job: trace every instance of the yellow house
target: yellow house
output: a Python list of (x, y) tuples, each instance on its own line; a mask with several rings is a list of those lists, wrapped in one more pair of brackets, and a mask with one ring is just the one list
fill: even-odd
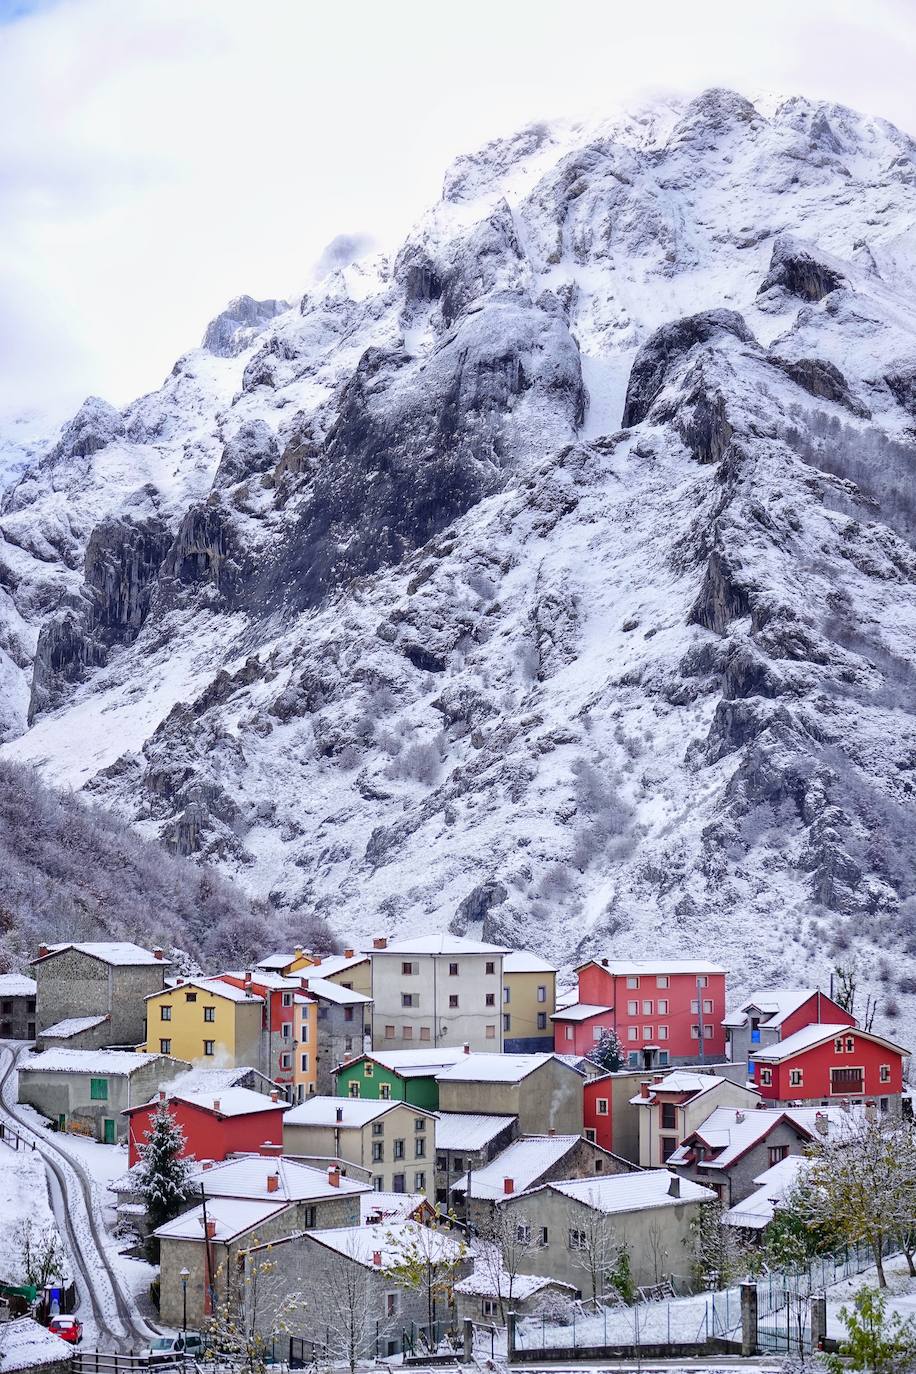
[(318, 1026), (318, 1001), (306, 994), (294, 995), (294, 1033), (295, 1047), (294, 1052), (293, 1102), (298, 1103), (317, 1092), (318, 1055), (317, 1050)]
[(263, 999), (217, 979), (177, 979), (161, 991), (145, 997), (147, 1039), (141, 1050), (168, 1055), (204, 1066), (227, 1068), (258, 1065), (262, 1030)]
[(503, 989), (502, 993), (503, 1045), (505, 1053), (524, 1053), (551, 1052), (554, 1047), (553, 1027), (550, 1017), (555, 1010), (556, 990), (556, 969), (545, 960), (528, 951), (513, 951), (503, 957)]
[(368, 955), (351, 948), (346, 948), (341, 955), (328, 956), (310, 971), (310, 976), (322, 978), (337, 985), (368, 997), (372, 997), (372, 974), (371, 961)]
[(319, 961), (315, 955), (299, 946), (292, 952), (280, 952), (269, 955), (255, 966), (258, 970), (275, 973), (285, 977), (293, 976), (301, 970), (316, 965)]

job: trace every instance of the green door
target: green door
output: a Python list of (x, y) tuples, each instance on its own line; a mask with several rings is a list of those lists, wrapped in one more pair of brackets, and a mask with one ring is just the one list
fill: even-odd
[(104, 1121), (104, 1143), (108, 1144), (112, 1144), (116, 1143), (115, 1120), (106, 1118)]
[(66, 1127), (66, 1113), (60, 1113), (58, 1117), (58, 1127), (59, 1131), (65, 1131)]

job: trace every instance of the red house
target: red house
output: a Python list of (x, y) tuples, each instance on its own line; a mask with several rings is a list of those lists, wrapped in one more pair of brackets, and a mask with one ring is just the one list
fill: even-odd
[(585, 1080), (583, 1087), (583, 1117), (584, 1133), (586, 1137), (608, 1151), (613, 1153), (613, 1100), (610, 1081), (611, 1074), (602, 1074)]
[(593, 1050), (607, 1028), (615, 1030), (624, 1051), (626, 1068), (662, 1068), (673, 1063), (722, 1061), (725, 1051), (725, 1032), (722, 1023), (725, 1006), (726, 970), (704, 961), (668, 960), (637, 962), (602, 959), (589, 961), (578, 968), (578, 1001), (554, 1013), (555, 1052), (584, 1055)]
[(747, 1062), (749, 1076), (753, 1076), (753, 1063), (751, 1057), (758, 1049), (763, 1049), (786, 1039), (802, 1028), (814, 1024), (856, 1024), (855, 1017), (826, 994), (815, 988), (791, 988), (777, 987), (756, 991), (735, 1011), (728, 1014), (723, 1021), (726, 1035), (729, 1057), (734, 1063)]
[(808, 1025), (776, 1043), (752, 1053), (755, 1085), (768, 1105), (802, 1101), (827, 1105), (832, 1102), (870, 1100), (887, 1112), (902, 1092), (903, 1060), (910, 1052), (881, 1037), (846, 1023)]
[[(283, 1114), (289, 1105), (274, 1091), (269, 1097), (246, 1088), (229, 1087), (214, 1093), (195, 1092), (177, 1093), (168, 1097), (169, 1110), (184, 1132), (186, 1140), (184, 1155), (190, 1158), (222, 1161), (232, 1152), (258, 1152), (264, 1144), (282, 1145)], [(144, 1143), (157, 1107), (168, 1095), (161, 1089), (158, 1100), (125, 1109), (124, 1114), (128, 1119), (129, 1166), (133, 1166), (140, 1158), (139, 1149)]]
[(219, 975), (219, 980), (263, 999), (262, 1040), (262, 1051), (259, 1069), (274, 1082), (288, 1085), (293, 1083), (295, 1074), (294, 1058), (296, 1045), (294, 997), (303, 991), (298, 977), (284, 977), (276, 973), (263, 971), (247, 972), (231, 971)]

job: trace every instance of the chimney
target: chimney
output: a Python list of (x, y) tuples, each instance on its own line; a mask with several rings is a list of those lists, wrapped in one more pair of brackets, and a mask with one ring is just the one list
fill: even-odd
[(382, 1252), (377, 1250), (373, 1252), (372, 1259), (373, 1266), (377, 1267), (381, 1267), (382, 1261)]
[(469, 1055), (471, 1051), (469, 1042), (464, 1042), (463, 1047), (463, 1054)]
[(298, 959), (299, 958), (303, 957), (304, 951), (301, 945), (296, 945), (294, 951), (294, 958)]
[(201, 1167), (203, 1171), (210, 1170), (213, 1166), (214, 1160), (205, 1160), (201, 1162)]
[(609, 962), (608, 958), (604, 957), (600, 960), (602, 967), (609, 967)]
[(216, 1234), (216, 1220), (208, 1219), (206, 1223), (206, 1231), (207, 1239), (210, 1240), (214, 1239)]
[(220, 1098), (215, 1098), (212, 1103), (213, 1109), (216, 1113), (220, 1111)]
[(329, 1185), (335, 1188), (339, 1188), (341, 1175), (339, 1166), (333, 1165), (328, 1168), (327, 1176)]
[(662, 1083), (664, 1079), (664, 1075), (660, 1074), (657, 1074), (653, 1077), (652, 1082), (654, 1084), (658, 1084)]
[(388, 944), (387, 937), (378, 936), (373, 938), (373, 949), (382, 950), (386, 949)]
[(347, 959), (351, 959), (355, 957), (355, 953), (354, 949), (350, 948), (346, 948), (343, 952), (343, 957)]
[(648, 1080), (644, 1080), (640, 1082), (640, 1096), (643, 1100), (650, 1098), (650, 1084)]
[(672, 1174), (670, 1178), (667, 1191), (669, 1196), (677, 1198), (681, 1196), (681, 1181), (679, 1176)]
[(738, 1108), (735, 1112), (735, 1119), (736, 1123), (742, 1123), (745, 1119), (745, 1115), (743, 1111)]
[(268, 1175), (267, 1178), (267, 1192), (270, 1194), (277, 1192), (279, 1190), (280, 1180), (279, 1174), (275, 1172)]
[(814, 1120), (815, 1129), (821, 1136), (826, 1136), (828, 1132), (829, 1122), (829, 1118), (827, 1114), (818, 1110), (815, 1115), (815, 1122)]
[(503, 1189), (504, 1195), (510, 1195), (515, 1191), (514, 1184), (514, 1179), (510, 1177), (504, 1177), (503, 1182)]
[(556, 1132), (555, 1127), (549, 1127), (547, 1132), (548, 1136), (555, 1136)]
[(876, 1122), (878, 1118), (878, 1109), (876, 1103), (873, 1101), (868, 1101), (865, 1105), (865, 1116), (869, 1122)]
[(277, 1088), (273, 1088), (270, 1093), (270, 1099), (272, 1103), (277, 1103), (279, 1100), (279, 1092)]
[(46, 958), (50, 952), (49, 948), (45, 943), (40, 943), (38, 949), (38, 958)]
[(243, 982), (246, 987), (251, 985), (253, 976), (251, 971), (245, 970), (243, 977)]
[(166, 1100), (166, 1092), (164, 1088), (160, 1088), (158, 1094), (159, 1102), (163, 1104)]
[(160, 960), (164, 960), (164, 953), (161, 947), (155, 947), (152, 952), (155, 959)]
[(335, 1117), (337, 1122), (340, 1123), (343, 1121), (343, 1108), (338, 1106), (335, 1110)]
[(260, 1148), (260, 1153), (262, 1156), (275, 1157), (281, 1156), (283, 1152), (283, 1145), (272, 1142), (263, 1142)]

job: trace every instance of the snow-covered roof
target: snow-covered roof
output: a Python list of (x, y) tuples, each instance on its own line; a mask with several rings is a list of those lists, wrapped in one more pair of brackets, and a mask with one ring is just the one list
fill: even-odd
[[(606, 1214), (626, 1213), (696, 1201), (713, 1201), (717, 1195), (713, 1190), (685, 1179), (679, 1179), (665, 1168), (622, 1174), (611, 1174), (579, 1179), (555, 1181), (541, 1186), (546, 1189), (552, 1189)], [(678, 1191), (672, 1192), (672, 1183)]]
[(746, 1024), (748, 1018), (747, 1013), (753, 1008), (766, 1015), (766, 1025), (774, 1028), (780, 1026), (785, 1019), (799, 1009), (807, 1001), (818, 993), (816, 988), (777, 988), (762, 989), (751, 995), (737, 1010), (728, 1014), (723, 1021), (723, 1025), (737, 1027)]
[[(291, 1204), (287, 1201), (266, 1202), (226, 1197), (206, 1201), (206, 1216), (208, 1221), (215, 1223), (214, 1239), (224, 1243), (233, 1239), (268, 1221)], [(153, 1234), (157, 1237), (165, 1239), (178, 1239), (204, 1242), (204, 1209), (201, 1204), (157, 1229)]]
[(426, 1204), (432, 1206), (424, 1193), (395, 1193), (372, 1190), (363, 1194), (360, 1199), (360, 1218), (363, 1225), (408, 1219), (419, 1208)]
[(313, 995), (340, 1005), (350, 1005), (371, 1003), (373, 998), (320, 977), (310, 977), (308, 971), (303, 971), (300, 986)]
[[(313, 1230), (308, 1233), (313, 1240), (367, 1267), (383, 1270), (392, 1266), (403, 1254), (405, 1249), (415, 1245), (423, 1255), (435, 1262), (442, 1260), (451, 1262), (460, 1259), (466, 1248), (445, 1230), (435, 1230), (410, 1219), (401, 1221), (329, 1229)], [(373, 1260), (377, 1254), (382, 1262), (377, 1266)]]
[(159, 965), (163, 967), (169, 967), (171, 962), (131, 942), (90, 942), (86, 943), (67, 942), (47, 946), (48, 953), (31, 961), (33, 966), (68, 950), (74, 950), (114, 966)]
[(527, 950), (513, 950), (503, 958), (503, 974), (540, 973), (556, 973), (556, 967), (541, 957)]
[(910, 1051), (894, 1044), (886, 1039), (848, 1024), (832, 1023), (811, 1025), (802, 1028), (785, 1039), (772, 1045), (753, 1051), (752, 1057), (755, 1061), (768, 1062), (780, 1062), (840, 1036), (853, 1035), (884, 1047), (900, 1055), (909, 1055)]
[(451, 1065), (436, 1075), (438, 1081), (518, 1083), (556, 1057), (552, 1052), (528, 1054), (509, 1054), (475, 1052), (463, 1054)]
[(342, 955), (333, 955), (327, 957), (314, 966), (311, 971), (313, 975), (323, 979), (335, 976), (360, 966), (368, 962), (369, 955), (361, 952), (350, 956)]
[(36, 997), (37, 985), (35, 980), (26, 976), (17, 974), (2, 974), (0, 978), (0, 997), (8, 998), (13, 997)]
[(505, 1296), (511, 1289), (513, 1300), (524, 1300), (547, 1288), (562, 1288), (574, 1297), (576, 1291), (574, 1287), (556, 1278), (517, 1273), (513, 1277), (493, 1266), (481, 1265), (478, 1261), (472, 1274), (454, 1284), (455, 1291), (468, 1296), (493, 1297)]
[(258, 962), (255, 967), (260, 970), (282, 970), (301, 958), (311, 959), (310, 952), (300, 949), (288, 952), (274, 952)]
[(241, 989), (216, 977), (197, 979), (183, 979), (170, 987), (147, 995), (145, 1000), (187, 990), (196, 990), (234, 1002), (241, 1002), (263, 1003), (263, 998), (256, 995), (247, 993)]
[(726, 1211), (723, 1219), (730, 1225), (745, 1229), (760, 1230), (767, 1226), (773, 1218), (776, 1207), (783, 1202), (786, 1196), (794, 1187), (799, 1175), (809, 1168), (811, 1162), (803, 1155), (788, 1155), (756, 1177), (754, 1181), (758, 1186), (749, 1196)]
[(189, 1065), (187, 1071), (172, 1079), (160, 1083), (158, 1087), (165, 1092), (167, 1098), (173, 1095), (188, 1095), (201, 1093), (211, 1096), (217, 1096), (228, 1088), (238, 1086), (253, 1072), (250, 1066), (242, 1066), (227, 1068), (216, 1068), (194, 1067)]
[(25, 1316), (0, 1324), (0, 1374), (12, 1374), (17, 1371), (55, 1364), (69, 1365), (73, 1351), (70, 1344), (29, 1317)]
[(250, 974), (250, 984), (274, 990), (288, 990), (293, 991), (299, 989), (300, 983), (298, 976), (285, 977), (274, 971), (257, 969), (249, 971), (228, 970), (217, 976), (221, 982), (226, 979), (237, 979), (244, 982)]
[(337, 1068), (352, 1068), (354, 1064), (368, 1058), (403, 1077), (426, 1076), (435, 1076), (437, 1072), (455, 1063), (467, 1053), (460, 1047), (440, 1047), (438, 1048), (389, 1051), (376, 1050)]
[(102, 1015), (67, 1018), (41, 1030), (40, 1035), (47, 1038), (68, 1039), (94, 1028), (110, 1020), (110, 1014), (100, 1014)]
[(588, 1004), (576, 1002), (569, 1005), (557, 1011), (551, 1015), (550, 1019), (568, 1022), (581, 1022), (598, 1015), (603, 1015), (611, 1012), (614, 1008), (604, 1005)]
[(173, 1084), (170, 1091), (166, 1090), (168, 1099), (183, 1102), (223, 1118), (237, 1117), (265, 1112), (283, 1112), (288, 1105), (284, 1100), (273, 1101), (266, 1095), (244, 1087), (233, 1087), (218, 1090), (216, 1094), (209, 1091), (190, 1091), (178, 1088)]
[(283, 1126), (328, 1126), (346, 1129), (359, 1129), (397, 1108), (407, 1107), (421, 1116), (433, 1117), (433, 1113), (396, 1100), (378, 1100), (318, 1095), (312, 1095), (285, 1112)]
[(61, 1048), (52, 1048), (22, 1059), (19, 1063), (19, 1073), (38, 1072), (50, 1072), (88, 1074), (100, 1076), (127, 1076), (157, 1061), (166, 1061), (168, 1057), (152, 1053), (99, 1049), (85, 1050)]
[(483, 1148), (487, 1143), (516, 1121), (517, 1117), (451, 1112), (439, 1112), (436, 1129), (436, 1149), (446, 1151), (471, 1151)]
[(374, 958), (378, 956), (393, 955), (397, 956), (414, 954), (438, 956), (464, 956), (484, 955), (503, 956), (512, 952), (509, 948), (455, 936), (445, 933), (438, 933), (390, 943), (383, 949), (373, 948), (367, 951)]
[(702, 960), (665, 959), (644, 961), (589, 959), (577, 968), (583, 968), (592, 963), (615, 976), (641, 976), (691, 974), (724, 974), (728, 971), (722, 966)]
[(747, 1110), (721, 1107), (714, 1110), (710, 1115), (668, 1159), (672, 1165), (685, 1162), (694, 1141), (720, 1152), (714, 1158), (703, 1160), (704, 1168), (726, 1169), (754, 1146), (766, 1138), (772, 1129), (783, 1120), (789, 1120), (806, 1140), (812, 1139), (813, 1132), (804, 1122), (796, 1118), (792, 1112), (781, 1108), (762, 1108)]
[[(534, 1184), (549, 1169), (555, 1166), (582, 1138), (577, 1135), (544, 1135), (521, 1137), (509, 1145), (484, 1167), (471, 1172), (470, 1197), (491, 1200), (523, 1192)], [(465, 1194), (468, 1177), (464, 1176), (453, 1185), (453, 1191)], [(513, 1186), (509, 1194), (505, 1191), (505, 1182), (508, 1178)]]
[(649, 1097), (645, 1098), (640, 1094), (629, 1099), (630, 1103), (642, 1106), (651, 1105), (656, 1094), (666, 1094), (670, 1093), (681, 1094), (688, 1093), (699, 1096), (731, 1081), (718, 1075), (706, 1074), (684, 1070), (674, 1070), (663, 1078), (660, 1082), (651, 1084)]
[[(287, 1202), (360, 1194), (371, 1190), (371, 1185), (341, 1175), (336, 1185), (329, 1182), (329, 1172), (281, 1156), (247, 1155), (196, 1170), (193, 1176), (195, 1184), (202, 1185), (208, 1197), (224, 1197), (248, 1199), (281, 1199)], [(277, 1174), (279, 1181), (275, 1191), (269, 1191), (268, 1178)]]

